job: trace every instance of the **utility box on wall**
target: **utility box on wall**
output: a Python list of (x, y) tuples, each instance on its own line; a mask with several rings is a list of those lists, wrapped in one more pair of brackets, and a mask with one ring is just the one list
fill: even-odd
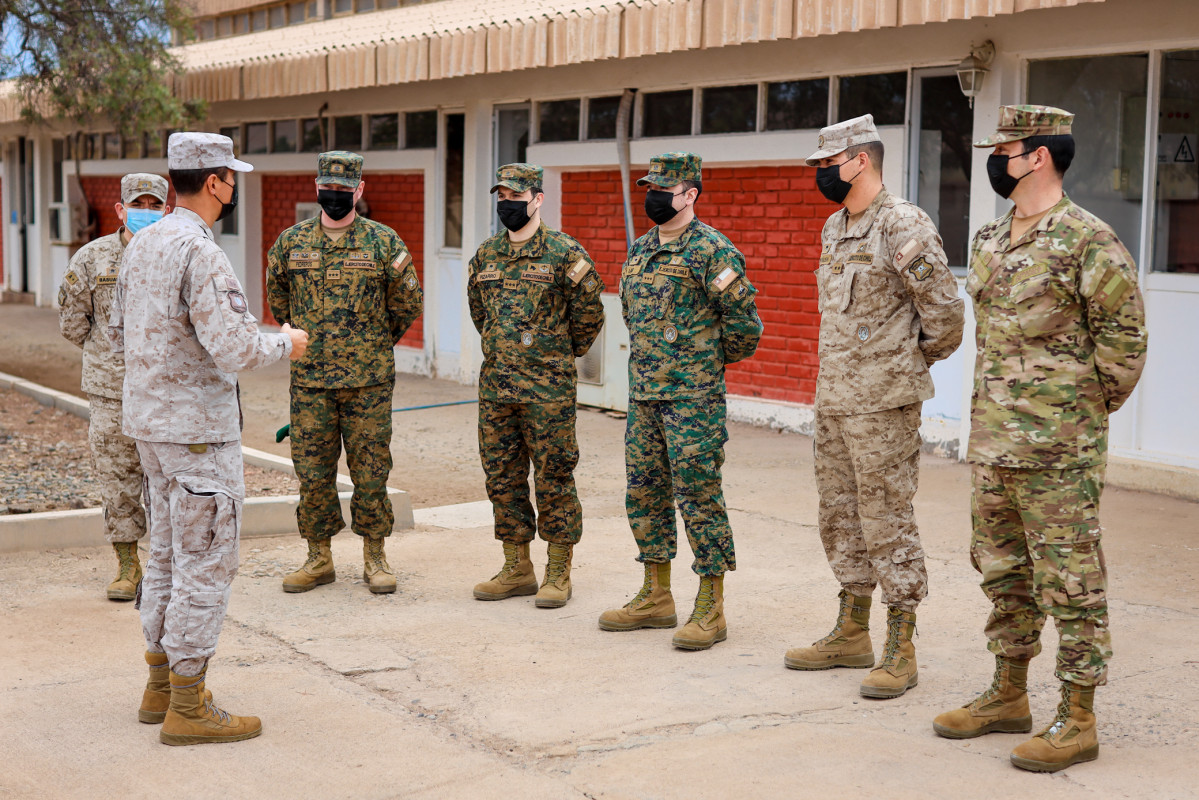
[(602, 297), (605, 319), (604, 325), (598, 337), (586, 355), (576, 360), (578, 375), (578, 402), (584, 405), (622, 412), (627, 412), (629, 339), (628, 331), (623, 321), (620, 298), (617, 294), (604, 293)]

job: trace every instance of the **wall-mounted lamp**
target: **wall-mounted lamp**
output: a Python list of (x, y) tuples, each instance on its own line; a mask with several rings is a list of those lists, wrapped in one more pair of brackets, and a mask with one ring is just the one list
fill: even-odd
[(981, 90), (985, 76), (988, 72), (995, 55), (995, 48), (992, 40), (988, 40), (978, 47), (972, 46), (970, 53), (955, 69), (959, 82), (960, 89), (964, 96), (968, 98), (972, 109), (974, 99)]

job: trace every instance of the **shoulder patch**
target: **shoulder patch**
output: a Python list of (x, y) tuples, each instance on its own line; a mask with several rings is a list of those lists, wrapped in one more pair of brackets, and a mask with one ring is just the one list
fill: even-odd
[(412, 263), (411, 255), (405, 250), (402, 255), (393, 262), (393, 267), (398, 271), (403, 271), (406, 267)]
[(924, 256), (921, 256), (910, 263), (907, 269), (912, 275), (915, 280), (922, 281), (926, 279), (933, 273), (934, 269), (932, 265)]
[(79, 281), (79, 277), (75, 273), (73, 270), (68, 270), (64, 277), (67, 283), (73, 286)]
[(712, 282), (712, 286), (719, 292), (725, 291), (739, 276), (737, 272), (731, 267), (727, 267), (722, 270)]
[(1109, 267), (1100, 281), (1100, 287), (1095, 296), (1095, 301), (1110, 312), (1114, 312), (1121, 304), (1131, 288), (1131, 283), (1121, 274), (1115, 268)]
[(1012, 282), (1014, 284), (1021, 283), (1043, 274), (1050, 272), (1048, 265), (1042, 263), (1030, 266), (1020, 270), (1014, 275)]
[(912, 238), (902, 246), (895, 256), (895, 263), (901, 269), (905, 268), (908, 264), (922, 249), (918, 239)]
[(580, 258), (567, 273), (567, 276), (574, 285), (578, 285), (582, 279), (590, 270), (591, 266), (586, 259)]

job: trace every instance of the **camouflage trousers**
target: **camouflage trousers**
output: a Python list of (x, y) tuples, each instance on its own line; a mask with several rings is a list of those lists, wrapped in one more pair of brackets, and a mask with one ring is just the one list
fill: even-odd
[(108, 542), (136, 542), (146, 535), (146, 517), (142, 503), (143, 475), (135, 440), (122, 433), (122, 400), (89, 394), (88, 399), (90, 404), (88, 438), (93, 471), (99, 482), (104, 511), (105, 537)]
[(335, 479), (343, 441), (348, 471), (354, 487), (350, 505), (352, 531), (361, 536), (375, 538), (390, 536), (394, 523), (394, 513), (385, 487), (393, 464), (390, 446), (392, 431), (391, 405), (393, 386), (389, 384), (352, 388), (328, 389), (291, 384), (291, 453), (300, 484), (300, 501), (297, 511), (299, 533), (306, 539), (329, 540), (345, 526)]
[(912, 503), (918, 485), (921, 402), (892, 409), (855, 415), (828, 415), (816, 410), (814, 446), (815, 479), (819, 495), (818, 529), (831, 569), (844, 590), (859, 596), (869, 596), (879, 584), (884, 603), (912, 612), (927, 594), (927, 575)]
[(727, 440), (725, 399), (720, 395), (693, 399), (654, 401), (630, 399), (625, 438), (627, 516), (640, 552), (637, 560), (646, 563), (667, 563), (677, 554), (676, 504), (680, 513), (694, 557), (692, 568), (700, 576), (718, 576), (736, 568), (733, 538), (726, 511), (721, 484), (721, 468), (724, 462), (724, 445)]
[(994, 605), (985, 628), (989, 650), (999, 656), (1030, 659), (1041, 651), (1041, 632), (1047, 615), (1054, 617), (1060, 638), (1055, 673), (1059, 680), (1091, 687), (1105, 684), (1107, 664), (1112, 655), (1106, 596), (1106, 570), (1097, 511), (1104, 482), (1105, 464), (1066, 470), (1032, 470), (973, 464), (971, 561), (982, 576), (981, 588)]
[(150, 545), (139, 595), (139, 606), (147, 650), (167, 653), (172, 670), (181, 675), (198, 675), (214, 653), (239, 563), (239, 542), (244, 492), (244, 475), (240, 441), (198, 445), (136, 441), (145, 476)]
[[(574, 400), (533, 403), (504, 403), (481, 399), (479, 403), (479, 445), (488, 496), (494, 506), (495, 538), (508, 543), (520, 544), (532, 541), (537, 530), (547, 542), (574, 545), (581, 539), (581, 512), (573, 472), (580, 458), (576, 435), (576, 404)], [(538, 513), (534, 519), (528, 481), (531, 462)]]

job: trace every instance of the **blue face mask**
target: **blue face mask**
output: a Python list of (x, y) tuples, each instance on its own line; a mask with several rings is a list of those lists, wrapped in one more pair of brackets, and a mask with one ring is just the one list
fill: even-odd
[(161, 219), (163, 215), (163, 211), (159, 210), (132, 208), (126, 208), (125, 227), (132, 234)]

